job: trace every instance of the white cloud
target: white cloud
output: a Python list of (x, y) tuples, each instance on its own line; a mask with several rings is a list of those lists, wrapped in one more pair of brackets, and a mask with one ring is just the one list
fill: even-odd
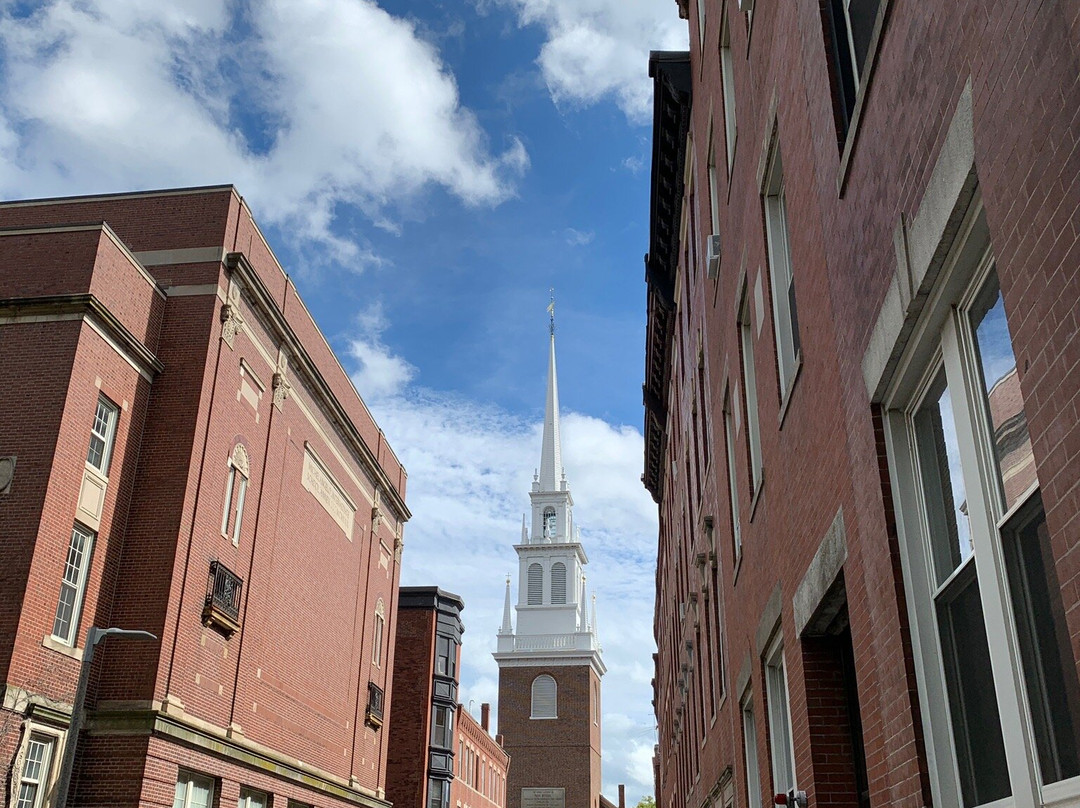
[[(365, 399), (408, 472), (407, 502), (414, 516), (405, 528), (404, 585), (437, 585), (461, 595), (465, 602), (461, 699), (479, 715), (480, 703), (492, 702), (497, 724), (498, 668), (491, 656), (502, 614), (506, 574), (512, 574), (515, 603), (517, 590), (517, 558), (512, 546), (519, 541), (522, 513), (529, 509), (528, 490), (539, 459), (542, 425), (538, 420), (523, 419), (498, 408), (421, 389), (400, 387), (396, 395)], [(575, 516), (590, 562), (587, 571), (589, 592), (597, 595), (598, 630), (608, 671), (603, 681), (604, 793), (614, 798), (619, 782), (628, 784), (630, 804), (653, 790), (651, 756), (654, 737), (650, 682), (657, 517), (656, 509), (640, 481), (644, 438), (636, 428), (610, 424), (598, 418), (568, 411), (562, 418), (563, 459), (575, 502)], [(370, 317), (375, 331), (385, 326), (378, 311)], [(543, 399), (543, 378), (536, 381), (538, 406)]]
[(388, 325), (380, 302), (374, 302), (355, 316), (359, 332), (347, 343), (347, 354), (357, 362), (357, 368), (351, 376), (352, 382), (363, 398), (374, 400), (396, 395), (416, 376), (416, 368), (401, 357), (392, 353), (382, 340), (382, 335)]
[[(547, 36), (536, 59), (553, 98), (557, 103), (591, 105), (603, 99), (613, 99), (631, 120), (638, 123), (646, 122), (651, 112), (651, 83), (647, 76), (648, 54), (651, 49), (682, 50), (687, 49), (687, 23), (679, 18), (674, 1), (652, 0), (493, 0), (515, 10), (521, 25), (539, 25)], [(481, 2), (481, 8), (491, 3)]]
[(495, 205), (513, 194), (515, 181), (528, 166), (528, 156), (517, 138), (493, 150), (473, 113), (461, 104), (456, 82), (435, 47), (420, 38), (413, 23), (391, 16), (369, 0), (315, 0), (302, 4), (273, 0), (254, 4), (243, 24), (231, 16), (231, 4), (209, 0), (149, 4), (132, 0), (57, 0), (21, 17), (10, 7), (0, 14), (0, 49), (3, 53), (4, 81), (0, 91), (0, 190), (6, 197), (231, 182), (250, 198), (263, 219), (299, 229), (301, 238), (323, 241), (337, 261), (361, 265), (373, 259), (364, 244), (335, 230), (334, 217), (339, 204), (356, 205), (371, 221), (391, 221), (394, 207), (435, 184), (469, 205)]

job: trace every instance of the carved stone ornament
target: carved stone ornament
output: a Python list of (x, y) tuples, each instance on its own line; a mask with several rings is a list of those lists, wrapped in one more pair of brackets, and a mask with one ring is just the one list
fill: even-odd
[(291, 392), (291, 385), (285, 377), (284, 372), (275, 372), (272, 378), (273, 398), (273, 405), (280, 410), (284, 402), (289, 396)]
[(371, 512), (372, 525), (371, 529), (373, 534), (377, 531), (381, 523), (383, 516), (380, 506), (374, 505)]
[(241, 444), (237, 443), (234, 448), (231, 457), (232, 464), (237, 468), (244, 477), (250, 478), (250, 463), (249, 456), (245, 447)]
[(221, 339), (231, 348), (233, 348), (236, 335), (239, 333), (244, 323), (237, 300), (224, 305), (221, 310), (221, 316), (222, 326)]
[(394, 552), (395, 550), (395, 562), (400, 563), (402, 556), (404, 545), (403, 539), (399, 534), (395, 538)]
[(0, 495), (5, 495), (10, 493), (14, 475), (17, 456), (0, 456)]

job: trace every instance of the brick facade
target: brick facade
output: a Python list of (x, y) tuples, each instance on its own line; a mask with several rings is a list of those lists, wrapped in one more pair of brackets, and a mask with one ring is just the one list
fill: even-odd
[[(369, 711), (369, 682), (384, 694), (380, 712), (389, 712), (402, 529), (410, 513), (404, 503), (405, 474), (233, 187), (10, 203), (0, 206), (0, 338), (5, 348), (3, 382), (9, 404), (0, 416), (0, 455), (17, 457), (10, 489), (0, 496), (0, 601), (0, 771), (11, 799), (28, 738), (36, 732), (57, 738), (50, 775), (54, 776), (89, 626), (150, 630), (158, 642), (111, 638), (97, 649), (71, 794), (76, 805), (172, 805), (179, 767), (213, 778), (217, 799), (234, 800), (241, 785), (306, 805), (385, 805), (386, 733)], [(93, 534), (72, 642), (52, 636), (75, 523)], [(110, 463), (103, 476), (92, 471), (86, 457), (99, 399), (117, 407)], [(213, 561), (224, 568), (216, 598), (207, 599)], [(375, 613), (386, 622), (381, 648), (374, 650)]]
[[(511, 760), (507, 786), (508, 808), (522, 808), (522, 788), (565, 788), (565, 807), (570, 808), (598, 808), (601, 788), (601, 729), (598, 723), (600, 680), (588, 662), (576, 665), (501, 666), (500, 670), (499, 693), (499, 728)], [(534, 719), (530, 718), (532, 685), (536, 677), (546, 674), (554, 678), (557, 686), (557, 719)]]
[[(656, 87), (646, 375), (646, 484), (660, 507), (656, 617), (657, 798), (660, 806), (768, 805), (778, 785), (771, 675), (786, 677), (794, 784), (816, 805), (978, 804), (1005, 787), (1019, 806), (1075, 794), (1065, 777), (1026, 739), (1045, 734), (1032, 681), (1025, 627), (1010, 620), (1023, 596), (1012, 554), (1024, 510), (1045, 513), (1045, 524), (1024, 534), (1042, 554), (1049, 609), (1032, 610), (1046, 625), (1042, 647), (1059, 665), (1058, 739), (1080, 728), (1075, 708), (1080, 637), (1075, 550), (1080, 522), (1080, 324), (1076, 317), (1080, 288), (1080, 125), (1080, 11), (1068, 3), (963, 2), (931, 6), (907, 0), (771, 3), (679, 0), (692, 43), (689, 54), (654, 53), (649, 67)], [(980, 630), (985, 664), (949, 669), (946, 616), (961, 608), (927, 594), (923, 535), (930, 508), (926, 450), (907, 441), (937, 388), (923, 378), (940, 364), (955, 406), (942, 421), (977, 438), (956, 437), (968, 499), (954, 501), (978, 562), (944, 587), (955, 594), (964, 575), (976, 581), (980, 618), (956, 635), (973, 644)], [(997, 279), (1017, 370), (988, 401), (960, 395), (978, 367), (975, 327), (952, 313), (973, 311), (991, 276)], [(949, 732), (949, 698), (973, 691), (974, 668), (989, 674), (982, 693), (1000, 715), (980, 741), (1000, 730), (1006, 751), (998, 767), (980, 759), (967, 764)], [(863, 50), (847, 56), (836, 14), (862, 14)], [(774, 225), (776, 200), (783, 196), (791, 288), (784, 284)], [(851, 105), (841, 97), (844, 64), (862, 59)], [(793, 320), (795, 371), (784, 380), (785, 320)], [(994, 451), (1013, 469), (998, 491), (992, 480)], [(1029, 436), (1009, 444), (1000, 408)], [(720, 255), (710, 278), (706, 237), (719, 234)], [(746, 401), (751, 347), (756, 401)], [(761, 451), (753, 447), (751, 417), (756, 411)], [(748, 756), (744, 742), (750, 722), (757, 738)], [(760, 778), (755, 786), (747, 765), (756, 754)], [(986, 518), (971, 516), (984, 498)]]
[(502, 735), (492, 738), (489, 732), (488, 719), (491, 707), (486, 703), (481, 705), (481, 721), (477, 722), (473, 716), (459, 704), (457, 723), (455, 729), (455, 778), (451, 784), (450, 803), (453, 808), (505, 808), (507, 803), (507, 779), (510, 759), (502, 744)]

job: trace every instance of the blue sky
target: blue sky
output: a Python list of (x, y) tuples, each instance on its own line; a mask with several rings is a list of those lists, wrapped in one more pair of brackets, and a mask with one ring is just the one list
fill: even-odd
[(564, 416), (564, 458), (587, 551), (609, 672), (604, 681), (604, 793), (626, 781), (631, 801), (651, 791), (651, 629), (656, 513), (640, 482), (644, 319), (643, 253), (647, 250), (651, 93), (646, 66), (649, 48), (686, 48), (686, 29), (673, 0), (337, 0), (230, 2), (222, 0), (88, 0), (20, 4), (0, 0), (0, 192), (6, 199), (233, 182), (251, 205), (270, 243), (409, 471), (409, 502), (415, 516), (406, 529), (403, 583), (440, 585), (466, 598), (462, 700), (496, 701), (498, 672), (492, 659), (505, 573), (517, 565), (513, 550), (539, 450), (545, 376), (548, 288), (556, 288), (560, 387)]

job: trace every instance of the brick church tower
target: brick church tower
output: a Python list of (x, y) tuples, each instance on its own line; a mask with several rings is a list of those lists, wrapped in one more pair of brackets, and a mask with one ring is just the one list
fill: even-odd
[(514, 546), (520, 560), (516, 633), (511, 621), (511, 581), (507, 579), (503, 619), (494, 656), (500, 668), (498, 728), (511, 759), (507, 788), (507, 808), (600, 808), (601, 776), (600, 686), (605, 669), (595, 628), (595, 603), (591, 614), (587, 603), (584, 570), (588, 560), (573, 523), (573, 500), (562, 464), (552, 303), (549, 364), (541, 462), (530, 492), (532, 516), (530, 532), (523, 518), (520, 543)]

